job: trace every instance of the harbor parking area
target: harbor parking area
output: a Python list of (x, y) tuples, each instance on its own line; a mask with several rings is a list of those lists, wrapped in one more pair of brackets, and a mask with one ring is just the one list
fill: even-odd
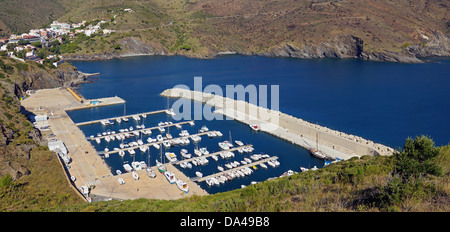
[(207, 193), (194, 183), (181, 172), (171, 165), (167, 165), (168, 170), (173, 171), (176, 177), (183, 180), (189, 184), (189, 193), (187, 194), (179, 190), (175, 184), (170, 184), (163, 175), (158, 173), (156, 178), (151, 179), (146, 175), (145, 170), (138, 171), (140, 179), (135, 181), (128, 172), (119, 176), (125, 180), (125, 184), (120, 185), (118, 181), (118, 176), (112, 174), (108, 167), (81, 130), (75, 124), (65, 111), (84, 106), (66, 89), (62, 88), (38, 90), (32, 95), (22, 101), (21, 104), (26, 110), (36, 115), (48, 114), (48, 122), (50, 130), (42, 132), (43, 138), (50, 134), (55, 134), (54, 139), (61, 140), (65, 145), (72, 160), (67, 170), (70, 176), (74, 176), (76, 179), (73, 183), (78, 190), (82, 186), (96, 186), (91, 190), (90, 194), (120, 199), (152, 198), (157, 199), (176, 199), (187, 196), (195, 195), (206, 195)]

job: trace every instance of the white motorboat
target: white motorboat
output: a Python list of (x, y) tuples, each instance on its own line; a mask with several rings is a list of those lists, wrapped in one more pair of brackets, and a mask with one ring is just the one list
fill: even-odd
[(201, 141), (201, 137), (197, 135), (193, 135), (190, 137), (193, 142), (195, 143)]
[(169, 141), (164, 141), (163, 144), (165, 148), (169, 148), (171, 146)]
[(204, 148), (200, 148), (200, 152), (204, 155), (208, 155), (209, 153), (209, 151), (205, 148), (207, 147), (202, 147)]
[(239, 146), (244, 146), (243, 142), (239, 141), (240, 140), (235, 140), (235, 143)]
[(142, 152), (146, 152), (148, 149), (148, 147), (146, 146), (141, 145), (143, 146), (139, 146), (140, 151)]
[(177, 161), (177, 157), (176, 157), (175, 153), (171, 152), (166, 152), (165, 155), (167, 159), (171, 162), (175, 162)]
[(184, 145), (188, 145), (190, 142), (188, 138), (189, 137), (183, 137), (182, 139), (181, 137), (181, 141)]
[(134, 155), (135, 153), (134, 149), (128, 149), (128, 152), (131, 154), (129, 155)]
[(98, 138), (97, 138), (94, 140), (98, 143), (96, 144), (100, 144), (101, 142), (102, 141)]
[(303, 172), (305, 172), (309, 170), (309, 169), (304, 167), (300, 167), (300, 170)]
[(119, 175), (123, 174), (122, 173), (121, 170), (116, 170), (116, 174)]
[(140, 161), (140, 165), (142, 169), (146, 169), (147, 168), (147, 164), (143, 161)]
[(200, 130), (200, 132), (205, 132), (209, 131), (208, 127), (207, 127), (204, 125), (203, 125)]
[(139, 175), (134, 171), (133, 170), (132, 175), (133, 179), (138, 180), (139, 180)]
[(174, 110), (172, 109), (169, 109), (165, 110), (165, 113), (169, 115), (174, 116), (175, 114)]
[(126, 117), (122, 117), (122, 119), (124, 122), (128, 122), (130, 120)]
[(186, 130), (182, 130), (179, 134), (180, 137), (189, 136), (189, 132)]
[(155, 178), (156, 177), (156, 173), (151, 167), (147, 167), (146, 171), (148, 176), (151, 178)]
[(259, 131), (260, 130), (259, 126), (254, 124), (251, 124), (249, 125), (253, 131)]
[(157, 135), (156, 139), (158, 140), (156, 141), (163, 141), (164, 140), (161, 134)]
[(216, 136), (220, 137), (224, 135), (219, 131), (215, 131)]
[(263, 168), (268, 168), (267, 165), (266, 165), (263, 163), (262, 163), (259, 165)]
[(165, 173), (164, 171), (164, 175), (170, 184), (172, 184), (176, 183), (176, 179), (177, 180), (174, 173), (170, 171), (166, 171)]
[(222, 142), (219, 142), (218, 144), (220, 148), (220, 149), (224, 150), (228, 150), (229, 148), (230, 147), (226, 144)]
[(128, 164), (124, 164), (123, 167), (126, 172), (128, 172), (132, 171), (132, 167)]
[(116, 118), (116, 122), (121, 123), (121, 121), (122, 121), (120, 117), (118, 118)]
[(137, 171), (142, 169), (141, 164), (140, 166), (140, 162), (134, 161), (136, 162), (132, 162), (131, 165), (133, 168), (133, 169)]
[(181, 152), (181, 154), (180, 152), (181, 156), (187, 159), (189, 159), (193, 156), (189, 153), (185, 153)]
[(179, 189), (187, 194), (189, 190), (188, 184), (185, 182), (181, 180), (177, 180), (176, 182), (177, 186)]
[(217, 166), (217, 169), (220, 171), (224, 171), (224, 168), (220, 166)]
[(164, 133), (165, 131), (166, 130), (162, 127), (158, 127), (158, 131), (159, 129), (160, 133)]
[(202, 154), (202, 153), (199, 149), (195, 149), (194, 147), (194, 154), (198, 156), (201, 156)]
[(139, 121), (141, 119), (139, 115), (133, 115), (132, 118), (137, 121)]
[(202, 173), (198, 171), (195, 172), (195, 173), (197, 177), (201, 177), (199, 178), (203, 177), (203, 173)]
[(118, 181), (120, 185), (121, 185), (125, 184), (125, 180), (124, 182), (123, 178), (118, 178)]

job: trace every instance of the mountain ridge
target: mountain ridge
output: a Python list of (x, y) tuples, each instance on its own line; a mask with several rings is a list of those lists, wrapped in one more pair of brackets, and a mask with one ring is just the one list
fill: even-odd
[[(94, 56), (98, 59), (115, 58), (135, 53), (134, 51), (144, 50), (147, 52), (135, 54), (162, 55), (183, 55), (196, 58), (214, 58), (219, 52), (230, 51), (240, 54), (253, 55), (310, 58), (346, 58), (351, 57), (366, 60), (402, 62), (422, 62), (422, 58), (433, 56), (450, 56), (449, 17), (447, 4), (442, 0), (394, 1), (382, 0), (344, 1), (334, 0), (326, 1), (312, 0), (261, 1), (239, 0), (196, 0), (182, 1), (178, 0), (98, 1), (75, 0), (70, 2), (63, 0), (50, 1), (57, 5), (56, 9), (63, 8), (57, 15), (60, 21), (75, 22), (82, 20), (104, 19), (110, 22), (105, 28), (117, 30), (115, 34), (105, 39), (108, 43), (119, 44), (125, 38), (134, 38), (135, 44), (123, 50), (118, 51), (89, 43), (80, 51), (73, 54), (66, 54), (68, 58), (90, 59)], [(0, 14), (0, 28), (5, 18)], [(132, 12), (123, 12), (124, 8), (132, 9)]]

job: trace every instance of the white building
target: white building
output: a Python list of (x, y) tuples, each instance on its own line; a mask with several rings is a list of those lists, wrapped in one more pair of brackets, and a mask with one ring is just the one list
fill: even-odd
[(34, 117), (34, 121), (36, 122), (41, 121), (46, 121), (48, 119), (47, 115), (35, 115)]
[(48, 147), (50, 151), (58, 152), (57, 149), (58, 149), (65, 155), (67, 155), (68, 152), (66, 147), (62, 141), (58, 140), (54, 141), (48, 142)]

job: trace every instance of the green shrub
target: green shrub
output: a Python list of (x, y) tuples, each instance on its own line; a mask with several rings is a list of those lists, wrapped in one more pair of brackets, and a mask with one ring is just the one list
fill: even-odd
[(12, 177), (11, 177), (9, 173), (7, 174), (0, 179), (0, 187), (5, 188), (9, 186), (13, 185), (14, 182)]

